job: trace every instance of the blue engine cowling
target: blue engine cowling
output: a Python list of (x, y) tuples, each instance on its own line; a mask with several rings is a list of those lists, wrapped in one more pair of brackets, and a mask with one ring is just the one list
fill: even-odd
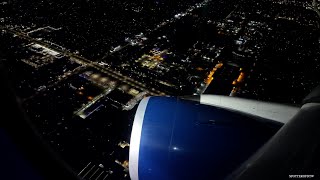
[(130, 148), (129, 166), (130, 176), (132, 180), (162, 180), (199, 179), (203, 180), (208, 179), (224, 179), (245, 161), (272, 136), (278, 131), (282, 124), (272, 121), (251, 116), (241, 113), (215, 107), (200, 104), (196, 102), (170, 97), (149, 97), (141, 100), (135, 116), (131, 137)]

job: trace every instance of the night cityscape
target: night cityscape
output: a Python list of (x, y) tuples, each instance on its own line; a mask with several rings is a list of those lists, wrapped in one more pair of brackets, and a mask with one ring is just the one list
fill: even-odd
[(74, 1), (51, 1), (42, 0), (26, 1), (8, 0), (0, 2), (0, 58), (7, 68), (10, 80), (27, 114), (48, 143), (72, 168), (81, 177), (85, 179), (130, 179), (128, 169), (130, 133), (137, 104), (146, 96), (181, 96), (205, 94), (213, 94), (231, 96), (289, 104), (298, 106), (306, 95), (320, 83), (320, 0), (199, 0), (177, 1), (163, 0), (147, 1), (141, 0), (131, 1), (127, 0), (95, 1), (86, 0)]

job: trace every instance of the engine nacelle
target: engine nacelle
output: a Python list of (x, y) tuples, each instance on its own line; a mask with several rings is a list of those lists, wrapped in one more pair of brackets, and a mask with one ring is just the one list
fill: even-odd
[(256, 151), (278, 131), (282, 124), (277, 122), (246, 114), (221, 108), (200, 104), (197, 102), (184, 100), (172, 97), (149, 97), (141, 100), (135, 116), (131, 137), (130, 148), (129, 166), (130, 176), (132, 180), (150, 180), (211, 179), (223, 179), (250, 157)]

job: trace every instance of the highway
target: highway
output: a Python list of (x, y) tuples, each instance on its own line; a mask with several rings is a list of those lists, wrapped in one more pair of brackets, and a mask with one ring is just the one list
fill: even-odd
[(55, 51), (67, 57), (71, 60), (75, 61), (80, 64), (95, 68), (96, 69), (122, 82), (124, 82), (134, 87), (143, 91), (147, 91), (149, 94), (154, 96), (159, 95), (165, 95), (165, 93), (160, 91), (153, 88), (151, 89), (147, 87), (146, 86), (146, 85), (133, 79), (113, 70), (109, 68), (106, 68), (98, 64), (83, 57), (68, 51), (69, 50), (62, 50), (52, 46), (50, 43), (30, 37), (25, 33), (10, 29), (0, 26), (0, 30), (2, 30), (12, 34), (28, 41), (39, 44)]
[(85, 116), (84, 111), (94, 104), (105, 96), (109, 94), (112, 90), (113, 92), (114, 87), (109, 87), (111, 88), (106, 89), (100, 94), (94, 98), (94, 99), (87, 104), (86, 104), (78, 110), (73, 113), (83, 118), (84, 119), (86, 118), (86, 114)]

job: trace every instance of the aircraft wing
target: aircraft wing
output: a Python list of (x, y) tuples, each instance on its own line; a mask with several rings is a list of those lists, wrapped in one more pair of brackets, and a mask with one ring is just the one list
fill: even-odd
[(319, 117), (319, 93), (305, 99), (305, 103), (301, 108), (292, 106), (224, 96), (206, 95), (180, 98), (176, 97), (148, 97), (142, 100), (137, 110), (132, 130), (130, 147), (129, 168), (131, 180), (164, 179), (170, 180), (183, 179), (275, 179), (281, 172), (287, 178), (292, 161), (300, 165), (313, 161), (309, 158), (316, 156), (315, 152), (319, 152), (318, 146), (320, 134)]

